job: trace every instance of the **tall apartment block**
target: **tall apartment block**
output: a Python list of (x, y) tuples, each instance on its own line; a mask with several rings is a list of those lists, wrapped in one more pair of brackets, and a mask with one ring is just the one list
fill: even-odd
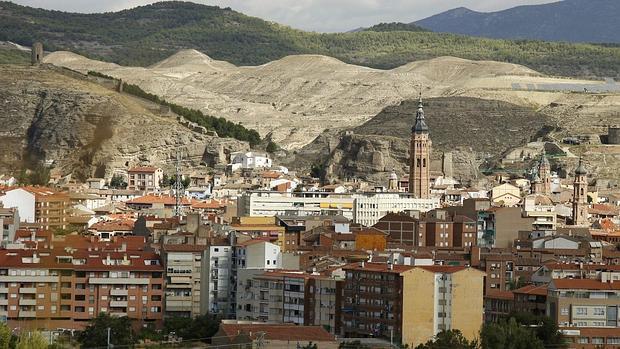
[(343, 268), (346, 274), (344, 289), (343, 310), (342, 316), (343, 332), (347, 337), (373, 337), (394, 338), (412, 347), (425, 342), (443, 330), (459, 329), (469, 340), (476, 337), (483, 321), (483, 283), (484, 273), (472, 268), (445, 266), (410, 266), (373, 263), (354, 263)]

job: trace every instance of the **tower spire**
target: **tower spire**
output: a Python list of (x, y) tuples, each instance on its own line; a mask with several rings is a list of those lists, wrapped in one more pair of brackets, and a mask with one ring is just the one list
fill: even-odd
[(415, 123), (412, 129), (412, 133), (427, 133), (429, 132), (429, 128), (427, 124), (426, 124), (423, 106), (422, 94), (421, 90), (419, 94), (418, 107), (416, 113), (416, 118)]

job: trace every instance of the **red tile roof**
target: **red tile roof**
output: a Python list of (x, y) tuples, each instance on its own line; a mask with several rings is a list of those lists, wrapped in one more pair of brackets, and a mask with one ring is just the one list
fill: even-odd
[(547, 286), (546, 284), (544, 285), (527, 285), (518, 289), (514, 290), (513, 293), (518, 294), (536, 295), (545, 296), (547, 295)]
[(149, 173), (153, 173), (159, 169), (155, 167), (145, 166), (140, 166), (138, 167), (134, 167), (128, 170), (128, 172), (136, 172)]
[(347, 265), (343, 267), (343, 270), (357, 270), (373, 272), (384, 272), (395, 273), (399, 274), (412, 269), (416, 267), (412, 266), (404, 265), (396, 265), (392, 264), (392, 269), (390, 269), (389, 265), (385, 263), (377, 263), (365, 262), (363, 263), (352, 263)]
[(486, 298), (498, 299), (513, 300), (514, 298), (514, 293), (510, 291), (491, 290), (488, 293), (485, 297)]
[(205, 245), (193, 245), (185, 244), (166, 244), (164, 245), (163, 246), (163, 250), (167, 252), (201, 252), (207, 249), (208, 249), (209, 246)]
[(568, 289), (591, 290), (620, 290), (620, 282), (610, 283), (604, 283), (600, 281), (589, 279), (555, 279), (550, 283), (549, 288), (560, 289)]
[(89, 229), (90, 230), (107, 232), (114, 231), (132, 231), (134, 226), (134, 222), (127, 220), (117, 220), (119, 221), (103, 222), (99, 222), (92, 225)]
[[(148, 195), (140, 197), (127, 201), (126, 204), (162, 204), (166, 205), (171, 206), (176, 204), (176, 198), (172, 196), (164, 195)], [(181, 203), (183, 205), (191, 205), (192, 203), (197, 201), (193, 200), (191, 201), (186, 198), (182, 198)]]
[(467, 269), (466, 267), (460, 266), (451, 266), (437, 265), (434, 265), (430, 266), (419, 266), (419, 268), (435, 273), (453, 273)]
[(230, 324), (222, 323), (219, 328), (232, 340), (241, 333), (249, 335), (254, 340), (257, 332), (265, 332), (265, 339), (269, 340), (286, 341), (293, 343), (297, 341), (311, 341), (316, 342), (335, 341), (335, 337), (328, 332), (321, 326), (301, 326), (286, 324)]

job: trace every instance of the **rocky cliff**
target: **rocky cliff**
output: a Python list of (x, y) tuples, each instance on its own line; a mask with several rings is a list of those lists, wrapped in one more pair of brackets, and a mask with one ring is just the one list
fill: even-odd
[(113, 90), (87, 79), (79, 74), (48, 66), (37, 67), (0, 65), (0, 104), (0, 124), (0, 173), (15, 172), (22, 168), (45, 162), (64, 175), (72, 174), (81, 180), (95, 175), (110, 177), (113, 173), (125, 171), (128, 167), (140, 164), (146, 164), (170, 168), (174, 162), (176, 149), (180, 149), (186, 166), (213, 165), (227, 162), (226, 155), (233, 151), (249, 149), (246, 143), (195, 132), (178, 122), (176, 115), (149, 102)]
[[(433, 143), (431, 170), (438, 173), (443, 171), (442, 160), (445, 154), (449, 154), (452, 176), (462, 181), (472, 182), (480, 177), (480, 172), (500, 159), (503, 154), (513, 148), (544, 136), (551, 131), (557, 128), (552, 118), (539, 113), (532, 109), (505, 102), (464, 97), (444, 97), (425, 100), (425, 112)], [(406, 174), (409, 156), (409, 140), (417, 106), (417, 101), (406, 101), (397, 106), (389, 107), (361, 126), (348, 129), (332, 130), (325, 132), (312, 143), (299, 151), (292, 164), (306, 167), (319, 164), (325, 166), (328, 179), (358, 177), (377, 183), (385, 184), (389, 172), (394, 168), (399, 175)]]

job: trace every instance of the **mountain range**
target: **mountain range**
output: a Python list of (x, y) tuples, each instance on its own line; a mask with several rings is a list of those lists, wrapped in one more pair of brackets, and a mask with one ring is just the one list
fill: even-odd
[(414, 24), (433, 31), (493, 38), (512, 39), (528, 39), (554, 41), (604, 43), (620, 43), (620, 0), (565, 0), (548, 4), (520, 6), (501, 11), (486, 13), (478, 12), (462, 7), (447, 11), (416, 22)]
[[(334, 57), (344, 62), (376, 68), (389, 69), (414, 61), (449, 56), (475, 60), (491, 60), (524, 65), (546, 74), (583, 77), (620, 77), (620, 47), (607, 47), (599, 45), (528, 41), (497, 40), (423, 31), (419, 31), (416, 26), (387, 24), (361, 32), (325, 34), (306, 32), (248, 16), (230, 9), (177, 1), (161, 2), (122, 11), (96, 14), (70, 13), (31, 8), (0, 0), (0, 41), (9, 41), (28, 46), (35, 41), (42, 41), (47, 51), (68, 50), (91, 58), (132, 66), (149, 66), (183, 49), (197, 49), (215, 59), (227, 61), (236, 65), (260, 65), (293, 54), (319, 54)], [(15, 59), (14, 54), (6, 60)]]

